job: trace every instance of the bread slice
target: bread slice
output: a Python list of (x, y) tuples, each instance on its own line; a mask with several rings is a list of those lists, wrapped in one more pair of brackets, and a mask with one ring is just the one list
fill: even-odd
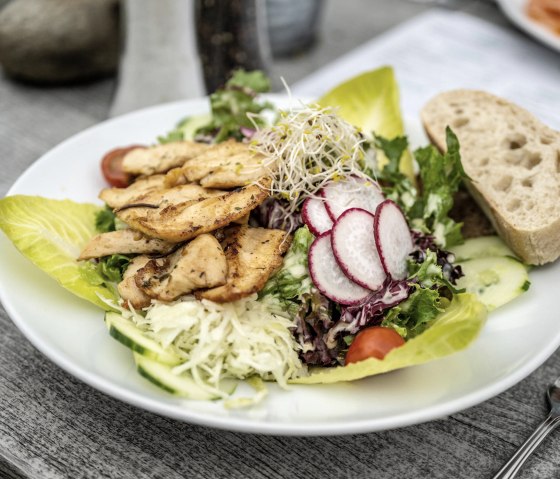
[(555, 131), (543, 124), (527, 111), (506, 100), (481, 91), (456, 90), (443, 93), (430, 100), (422, 110), (421, 115), (425, 130), (433, 143), (441, 150), (445, 149), (445, 129), (448, 124), (459, 137), (463, 167), (472, 181), (466, 181), (467, 188), (486, 214), (501, 237), (525, 263), (539, 265), (556, 260), (560, 255), (560, 132)]

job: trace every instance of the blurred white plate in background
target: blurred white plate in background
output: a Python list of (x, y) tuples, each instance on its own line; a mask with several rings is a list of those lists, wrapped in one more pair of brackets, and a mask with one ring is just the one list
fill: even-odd
[(521, 29), (538, 40), (552, 48), (560, 52), (560, 35), (555, 34), (552, 30), (529, 17), (526, 11), (526, 6), (529, 0), (497, 0), (498, 4), (509, 19)]

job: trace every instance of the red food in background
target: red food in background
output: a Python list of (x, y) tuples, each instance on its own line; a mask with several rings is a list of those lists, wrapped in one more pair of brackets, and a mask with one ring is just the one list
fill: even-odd
[(554, 32), (555, 34), (560, 35), (560, 0), (529, 0), (527, 6), (527, 14), (536, 21), (546, 26)]
[(124, 171), (122, 167), (123, 160), (127, 153), (135, 149), (146, 147), (142, 145), (130, 145), (132, 146), (117, 148), (106, 153), (102, 160), (101, 165), (102, 174), (106, 180), (111, 186), (121, 188), (129, 186), (133, 177)]

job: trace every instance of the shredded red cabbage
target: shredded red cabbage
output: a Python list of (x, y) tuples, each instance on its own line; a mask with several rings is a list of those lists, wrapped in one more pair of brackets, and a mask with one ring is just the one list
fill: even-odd
[(373, 293), (364, 301), (357, 305), (342, 307), (340, 320), (330, 332), (327, 337), (327, 344), (333, 344), (341, 332), (354, 335), (365, 327), (381, 323), (384, 311), (397, 305), (409, 297), (411, 290), (410, 282), (406, 280), (400, 281), (388, 281), (383, 288), (378, 291)]
[(243, 136), (243, 137), (247, 139), (251, 139), (254, 135), (256, 132), (257, 131), (253, 128), (249, 128), (244, 126), (240, 126), (240, 132)]
[(293, 232), (304, 224), (303, 223), (300, 212), (290, 212), (290, 206), (287, 201), (274, 198), (268, 198), (251, 213), (251, 220), (255, 225), (271, 229), (281, 229), (289, 232)]
[(337, 364), (340, 350), (335, 347), (328, 347), (325, 341), (326, 334), (333, 327), (334, 323), (333, 316), (338, 313), (334, 309), (334, 304), (315, 289), (312, 293), (303, 295), (302, 300), (302, 304), (296, 318), (296, 327), (294, 332), (294, 336), (302, 346), (302, 351), (301, 355), (304, 362), (309, 365), (314, 365), (329, 366)]
[(302, 358), (307, 365), (332, 366), (342, 363), (343, 353), (347, 347), (343, 337), (356, 334), (365, 327), (381, 323), (384, 311), (405, 300), (409, 295), (411, 289), (405, 280), (396, 282), (388, 282), (380, 291), (374, 292), (361, 304), (353, 306), (344, 306), (339, 310), (336, 304), (330, 301), (316, 290), (309, 295), (304, 295), (302, 305), (296, 319), (296, 327), (294, 334), (303, 349)]

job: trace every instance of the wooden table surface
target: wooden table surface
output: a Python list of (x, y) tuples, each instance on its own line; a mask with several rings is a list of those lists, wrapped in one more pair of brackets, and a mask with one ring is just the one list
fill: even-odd
[[(560, 355), (557, 351), (547, 362), (519, 384), (491, 400), (445, 419), (392, 431), (339, 437), (284, 437), (252, 435), (215, 430), (174, 421), (130, 406), (105, 395), (75, 379), (45, 358), (17, 330), (4, 310), (0, 311), (0, 478), (70, 478), (274, 478), (295, 477), (318, 478), (491, 478), (495, 473), (545, 416), (544, 389), (560, 373)], [(43, 153), (69, 136), (106, 118), (110, 108), (115, 86), (113, 79), (82, 86), (43, 89), (16, 84), (0, 76), (0, 194), (4, 195), (18, 176)], [(349, 0), (328, 3), (323, 20), (321, 41), (313, 50), (296, 58), (274, 61), (274, 72), (281, 72), (290, 83), (297, 80), (379, 33), (431, 7), (424, 2), (409, 2), (394, 0)], [(560, 436), (553, 434), (534, 454), (520, 474), (520, 478), (551, 478), (560, 476)], [(502, 25), (508, 24), (494, 5), (488, 2), (455, 0), (451, 6), (478, 15)]]

